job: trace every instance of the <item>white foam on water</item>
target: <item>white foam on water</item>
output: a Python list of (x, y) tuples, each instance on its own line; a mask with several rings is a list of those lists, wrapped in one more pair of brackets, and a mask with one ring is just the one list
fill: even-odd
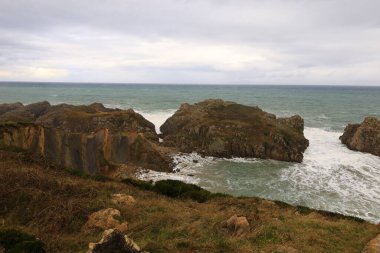
[(310, 145), (304, 154), (304, 161), (300, 164), (296, 164), (282, 171), (280, 180), (288, 181), (294, 189), (287, 198), (293, 199), (295, 204), (303, 204), (315, 208), (333, 211), (348, 215), (356, 216), (376, 223), (380, 221), (380, 157), (365, 153), (350, 150), (340, 142), (339, 137), (342, 133), (332, 132), (317, 128), (305, 128), (305, 137), (309, 139)]
[(157, 133), (161, 133), (159, 128), (166, 120), (167, 119), (173, 115), (176, 110), (172, 110), (173, 109), (169, 110), (157, 111), (152, 112), (140, 111), (135, 111), (139, 113), (145, 118), (154, 124)]
[[(209, 157), (202, 157), (196, 153), (186, 154), (179, 154), (173, 157), (176, 173), (167, 173), (151, 171), (142, 172), (136, 176), (143, 180), (156, 180), (171, 179), (179, 180), (189, 183), (199, 184), (208, 180), (208, 185), (213, 185), (209, 189), (221, 187), (228, 190), (242, 190), (242, 187), (247, 187), (244, 191), (246, 195), (277, 199), (293, 204), (307, 206), (313, 208), (341, 213), (347, 215), (359, 217), (374, 223), (380, 222), (380, 157), (365, 153), (350, 150), (340, 142), (339, 137), (341, 133), (319, 128), (305, 128), (304, 133), (310, 144), (304, 155), (304, 161), (298, 164), (274, 161), (269, 162), (281, 167), (280, 172), (270, 180), (268, 188), (264, 193), (250, 191), (249, 184), (237, 184), (237, 180), (249, 180), (249, 175), (242, 175), (238, 178), (227, 178), (222, 182), (218, 181), (223, 174), (218, 174), (213, 183), (209, 173), (206, 180), (204, 176), (209, 167), (225, 161), (235, 163), (234, 169), (238, 170), (240, 165), (252, 163), (259, 167), (261, 163), (269, 164), (267, 160), (238, 158), (224, 159)], [(155, 124), (157, 132), (166, 119), (173, 114), (174, 110), (149, 113), (141, 112), (142, 115)]]

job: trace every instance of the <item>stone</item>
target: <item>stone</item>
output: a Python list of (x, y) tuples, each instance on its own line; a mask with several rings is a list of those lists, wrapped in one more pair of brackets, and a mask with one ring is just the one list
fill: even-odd
[(97, 243), (89, 243), (89, 249), (87, 253), (139, 253), (144, 253), (136, 243), (131, 239), (123, 234), (123, 233), (116, 229), (110, 229), (104, 231), (101, 240)]
[(303, 133), (304, 123), (303, 119), (297, 115), (287, 118), (278, 118), (274, 115), (266, 112), (257, 107), (252, 107), (217, 99), (210, 99), (192, 105), (188, 104), (182, 104), (172, 117), (166, 120), (164, 124), (160, 127), (162, 133), (163, 145), (177, 148), (182, 152), (188, 153), (193, 152), (199, 153), (203, 156), (210, 156), (227, 158), (236, 157), (251, 157), (267, 159), (272, 159), (284, 161), (301, 162), (303, 159), (303, 153), (309, 144)]
[(136, 202), (135, 198), (132, 196), (125, 194), (113, 194), (111, 197), (111, 202), (117, 205), (126, 206), (130, 206), (135, 204)]
[(102, 229), (104, 230), (118, 227), (120, 224), (119, 220), (115, 219), (121, 216), (120, 211), (116, 209), (112, 208), (105, 208), (107, 209), (103, 209), (91, 214), (88, 219), (88, 220), (84, 226), (85, 231), (86, 230), (97, 229)]
[(380, 253), (380, 234), (378, 235), (368, 243), (362, 251), (362, 253)]
[(248, 221), (246, 217), (234, 215), (228, 219), (223, 225), (224, 228), (227, 228), (228, 233), (231, 235), (241, 237), (239, 236), (243, 236), (249, 233), (250, 231), (250, 226)]
[(364, 152), (370, 153), (377, 156), (380, 156), (380, 120), (374, 117), (366, 117), (361, 124), (348, 124), (345, 129), (343, 135), (339, 137), (342, 143), (346, 145), (349, 149)]

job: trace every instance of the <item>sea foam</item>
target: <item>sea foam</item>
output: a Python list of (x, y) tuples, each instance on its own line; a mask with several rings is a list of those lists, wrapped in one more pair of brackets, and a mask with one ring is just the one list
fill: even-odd
[[(365, 153), (350, 150), (338, 141), (341, 133), (331, 131), (327, 129), (306, 127), (304, 133), (310, 144), (304, 155), (303, 163), (291, 163), (268, 160), (239, 158), (225, 159), (210, 157), (203, 157), (196, 153), (174, 155), (173, 160), (175, 173), (166, 173), (151, 171), (146, 171), (137, 175), (140, 179), (149, 180), (175, 179), (200, 185), (212, 191), (221, 191), (235, 195), (255, 196), (283, 201), (297, 205), (302, 205), (318, 209), (336, 212), (348, 215), (359, 217), (377, 224), (380, 220), (380, 157)], [(154, 122), (157, 128), (175, 111), (167, 111), (143, 115)]]

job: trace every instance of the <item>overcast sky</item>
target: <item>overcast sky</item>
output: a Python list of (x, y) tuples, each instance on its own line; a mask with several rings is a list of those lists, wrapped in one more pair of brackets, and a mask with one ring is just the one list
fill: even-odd
[(380, 85), (380, 0), (191, 0), (0, 0), (0, 80), (102, 82), (143, 83), (267, 84), (317, 84)]

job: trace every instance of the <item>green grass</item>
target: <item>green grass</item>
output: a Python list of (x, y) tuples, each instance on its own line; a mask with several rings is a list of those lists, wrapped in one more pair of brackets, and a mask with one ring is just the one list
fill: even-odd
[(169, 180), (163, 180), (157, 181), (154, 185), (152, 182), (148, 182), (129, 178), (122, 181), (124, 183), (129, 184), (144, 190), (154, 191), (155, 192), (172, 198), (187, 199), (191, 199), (197, 202), (202, 203), (207, 201), (213, 198), (224, 197), (229, 196), (221, 193), (212, 193), (196, 185), (192, 184), (185, 183), (181, 181), (168, 179)]

